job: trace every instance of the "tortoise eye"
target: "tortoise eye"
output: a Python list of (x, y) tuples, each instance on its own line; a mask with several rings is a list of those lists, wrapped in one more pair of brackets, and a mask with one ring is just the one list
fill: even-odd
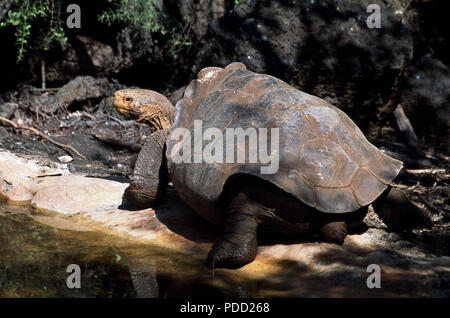
[(132, 101), (132, 98), (131, 97), (128, 97), (124, 100), (128, 102)]

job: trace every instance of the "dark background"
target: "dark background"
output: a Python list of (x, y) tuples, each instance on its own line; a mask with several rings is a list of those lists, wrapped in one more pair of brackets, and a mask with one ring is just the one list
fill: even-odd
[[(159, 1), (166, 16), (192, 41), (192, 45), (183, 47), (175, 60), (171, 54), (171, 44), (168, 36), (155, 32), (150, 32), (120, 23), (109, 26), (98, 21), (97, 16), (112, 4), (104, 0), (92, 1), (62, 1), (81, 5), (81, 29), (66, 29), (67, 43), (54, 45), (50, 51), (29, 50), (23, 61), (17, 64), (14, 30), (10, 27), (0, 29), (2, 47), (0, 92), (8, 92), (26, 84), (39, 87), (41, 60), (45, 60), (47, 68), (47, 87), (60, 87), (80, 74), (105, 78), (112, 82), (152, 89), (168, 94), (187, 84), (202, 67), (213, 65), (224, 66), (233, 61), (242, 61), (250, 70), (271, 74), (307, 92), (323, 98), (347, 112), (367, 135), (378, 138), (391, 131), (397, 129), (391, 114), (396, 105), (401, 103), (412, 123), (420, 140), (437, 147), (440, 151), (448, 152), (450, 77), (449, 69), (450, 51), (447, 13), (444, 0), (404, 0), (366, 1), (353, 0), (295, 1), (240, 1), (214, 0), (169, 0)], [(367, 16), (366, 8), (371, 2), (381, 5), (381, 29), (369, 29), (366, 24)], [(392, 138), (400, 137), (394, 132)]]

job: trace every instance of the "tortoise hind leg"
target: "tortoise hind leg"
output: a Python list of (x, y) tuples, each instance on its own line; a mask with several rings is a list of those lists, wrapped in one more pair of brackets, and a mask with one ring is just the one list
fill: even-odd
[(347, 234), (347, 225), (345, 222), (341, 221), (342, 222), (331, 222), (323, 224), (320, 230), (321, 234), (323, 238), (326, 242), (333, 243), (341, 245), (344, 243), (345, 238)]
[(430, 217), (423, 211), (409, 201), (401, 190), (391, 187), (389, 187), (377, 200), (372, 203), (375, 211), (380, 217), (389, 229), (395, 231), (401, 231), (410, 230), (413, 228), (421, 226), (426, 227), (431, 227), (432, 223)]
[(253, 261), (256, 257), (258, 244), (257, 241), (257, 233), (258, 221), (256, 216), (259, 208), (260, 207), (241, 192), (235, 196), (228, 206), (225, 228), (221, 239), (214, 244), (207, 257), (207, 264), (209, 268), (223, 267), (224, 268), (238, 268)]
[(368, 206), (361, 208), (358, 210), (341, 215), (332, 214), (328, 213), (324, 213), (318, 214), (319, 220), (316, 219), (317, 224), (319, 224), (320, 228), (320, 232), (322, 237), (326, 242), (333, 243), (341, 245), (344, 243), (345, 238), (350, 230), (355, 231), (355, 230), (364, 228), (363, 224), (363, 220), (366, 215), (368, 211)]

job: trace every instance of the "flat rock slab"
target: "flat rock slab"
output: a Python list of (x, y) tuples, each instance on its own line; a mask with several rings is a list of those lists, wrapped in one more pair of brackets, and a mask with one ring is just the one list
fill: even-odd
[(45, 176), (60, 175), (67, 175), (69, 172), (66, 165), (62, 165), (55, 163), (49, 166), (39, 164), (37, 160), (31, 160), (18, 157), (8, 152), (0, 151), (0, 175), (2, 183), (0, 185), (0, 192), (5, 199), (10, 203), (23, 204), (29, 203), (32, 199), (35, 186), (39, 178), (44, 178)]
[[(434, 249), (436, 245), (433, 240), (426, 244), (415, 234), (398, 234), (375, 228), (369, 228), (365, 233), (348, 235), (342, 246), (320, 242), (293, 242), (282, 244), (276, 242), (260, 246), (258, 256), (254, 262), (236, 270), (217, 269), (216, 277), (226, 275), (228, 283), (248, 290), (247, 296), (333, 297), (450, 297), (450, 256)], [(62, 230), (81, 231), (99, 231), (137, 241), (160, 248), (183, 255), (197, 271), (207, 271), (202, 266), (213, 241), (218, 237), (221, 230), (207, 223), (185, 205), (170, 186), (164, 204), (155, 209), (136, 210), (122, 203), (122, 194), (128, 184), (112, 180), (71, 174), (63, 164), (44, 166), (33, 160), (21, 158), (9, 153), (0, 151), (1, 196), (10, 204), (30, 205), (33, 209), (32, 217), (39, 222)], [(366, 283), (370, 273), (366, 270), (370, 264), (379, 265), (381, 272), (381, 288), (369, 288)], [(218, 284), (218, 280), (211, 279), (211, 285)]]
[(96, 177), (70, 174), (66, 165), (54, 163), (52, 167), (39, 165), (36, 161), (27, 160), (5, 152), (0, 152), (0, 175), (2, 183), (0, 189), (1, 195), (6, 199), (7, 203), (25, 205), (30, 204), (34, 209), (51, 211), (63, 214), (72, 215), (84, 212), (99, 211), (116, 208), (122, 204), (122, 194), (128, 184)]
[(122, 196), (124, 191), (128, 184), (104, 179), (77, 175), (69, 175), (63, 176), (47, 177), (42, 180), (38, 180), (34, 186), (34, 195), (30, 205), (37, 210), (46, 210), (71, 215), (85, 212), (102, 211), (109, 209), (116, 208), (122, 204)]

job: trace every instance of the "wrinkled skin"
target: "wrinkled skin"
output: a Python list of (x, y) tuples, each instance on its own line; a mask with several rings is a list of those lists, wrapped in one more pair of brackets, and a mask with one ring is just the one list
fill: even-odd
[[(408, 230), (416, 226), (429, 225), (429, 220), (423, 212), (405, 198), (403, 192), (389, 185), (401, 169), (402, 163), (385, 155), (368, 142), (353, 122), (341, 111), (316, 97), (301, 92), (270, 76), (252, 73), (239, 63), (233, 63), (224, 69), (213, 67), (203, 69), (187, 88), (183, 99), (178, 102), (176, 110), (164, 96), (154, 91), (129, 89), (115, 92), (114, 105), (122, 115), (150, 125), (158, 129), (150, 137), (139, 154), (131, 183), (123, 195), (126, 200), (140, 207), (154, 206), (163, 200), (166, 187), (170, 179), (181, 198), (203, 217), (224, 227), (221, 239), (214, 243), (207, 257), (207, 265), (211, 268), (219, 267), (236, 268), (253, 261), (257, 254), (257, 230), (261, 227), (271, 228), (285, 234), (297, 235), (318, 232), (326, 242), (342, 244), (349, 229), (358, 226), (366, 214), (368, 204), (372, 203), (377, 213), (390, 228), (399, 231)], [(206, 127), (219, 127), (223, 130), (232, 123), (247, 129), (249, 123), (258, 127), (276, 126), (281, 128), (281, 136), (284, 141), (281, 146), (281, 171), (271, 175), (260, 175), (250, 165), (233, 163), (227, 165), (174, 163), (169, 155), (175, 143), (169, 137), (170, 131), (177, 127), (192, 128), (192, 122), (200, 118)], [(294, 178), (288, 179), (283, 173), (287, 167), (296, 173)], [(313, 189), (314, 197), (308, 196), (307, 188)], [(295, 142), (296, 135), (300, 138), (301, 144)], [(225, 118), (233, 114), (231, 121)]]

